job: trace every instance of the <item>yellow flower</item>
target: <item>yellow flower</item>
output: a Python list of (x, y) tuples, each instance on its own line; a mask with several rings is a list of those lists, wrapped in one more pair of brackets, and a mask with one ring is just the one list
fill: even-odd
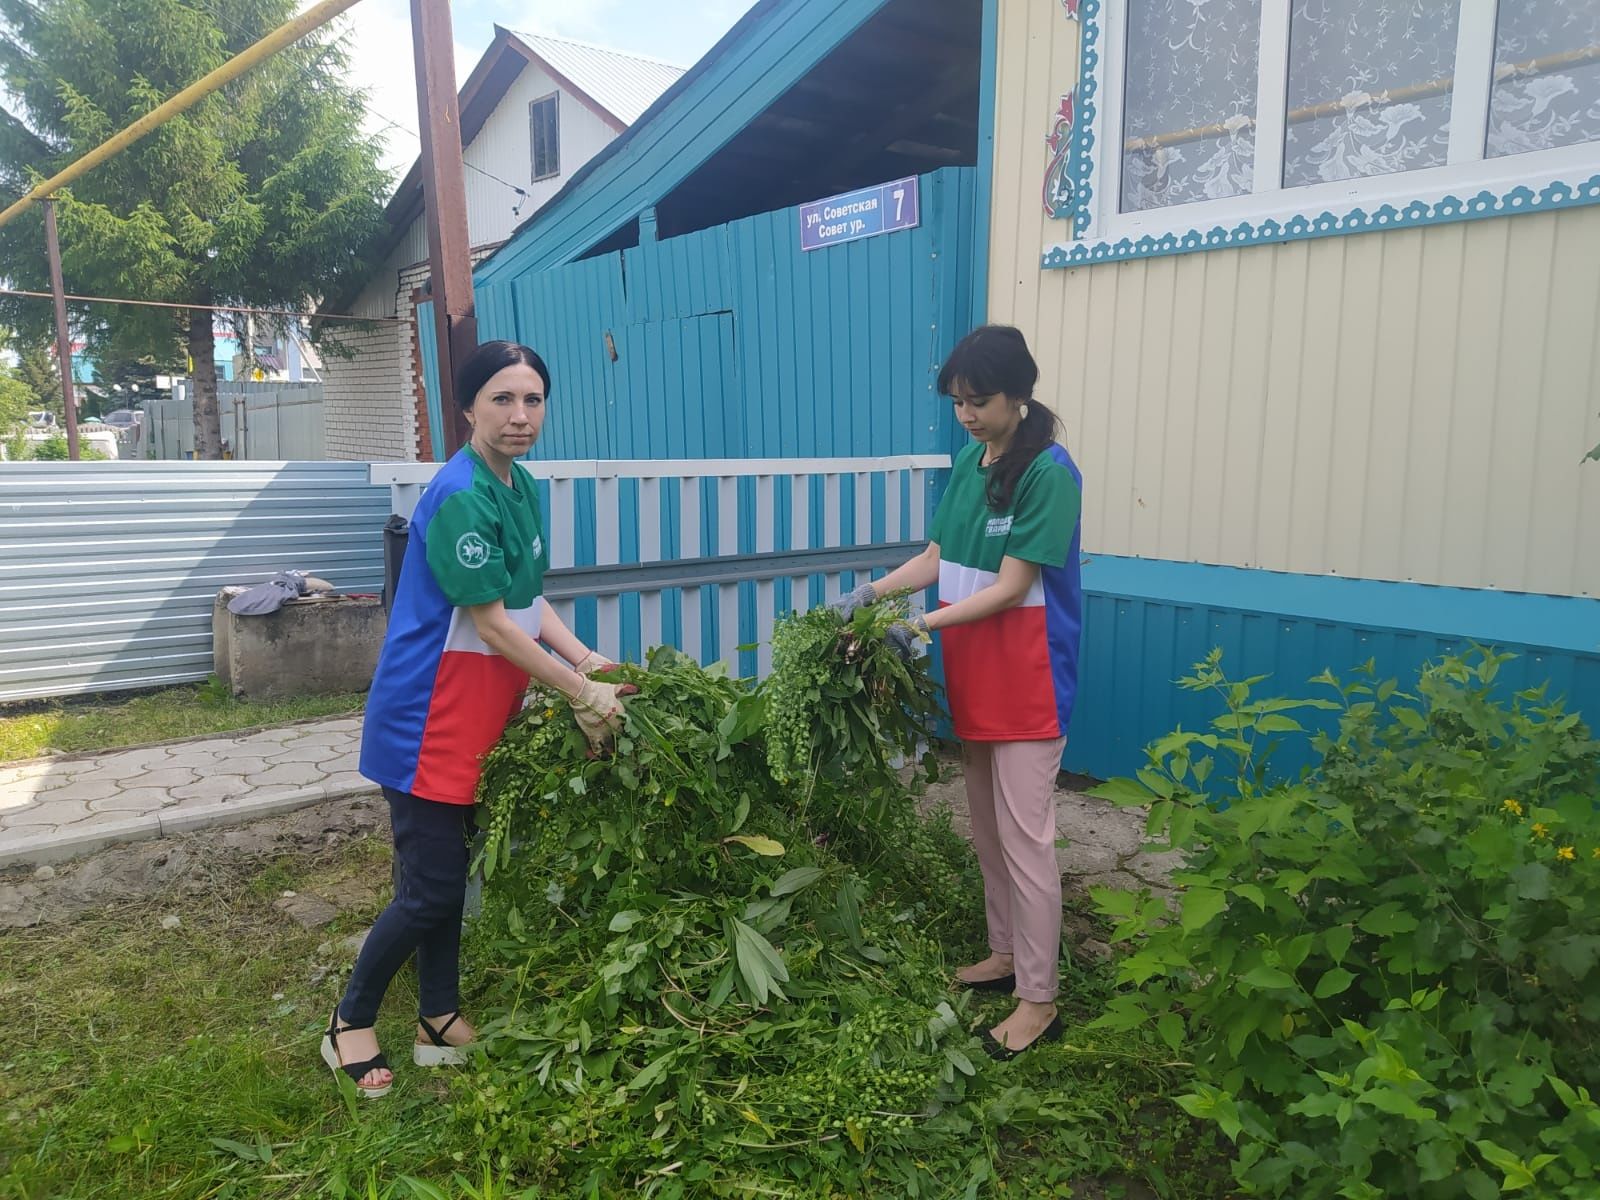
[(1509, 798), (1503, 801), (1502, 808), (1506, 812), (1519, 817), (1523, 814), (1523, 808), (1517, 800)]
[(1573, 846), (1563, 846), (1558, 849), (1556, 856), (1558, 860), (1565, 861), (1573, 861), (1575, 857)]
[(555, 711), (552, 706), (545, 709), (544, 715), (545, 719), (550, 719), (555, 715)]
[(1549, 832), (1548, 826), (1544, 823), (1540, 822), (1536, 822), (1531, 827), (1532, 836), (1537, 839), (1542, 839), (1547, 837)]

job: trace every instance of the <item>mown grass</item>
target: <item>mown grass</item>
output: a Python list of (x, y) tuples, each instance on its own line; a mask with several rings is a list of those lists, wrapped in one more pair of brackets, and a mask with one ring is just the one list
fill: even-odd
[[(380, 908), (389, 854), (380, 841), (369, 839), (307, 867), (285, 862), (265, 865), (257, 877), (224, 881), (208, 896), (141, 900), (59, 927), (8, 933), (0, 944), (0, 1193), (7, 1200), (74, 1200), (91, 1197), (363, 1196), (368, 1175), (389, 1179), (409, 1170), (447, 1176), (448, 1150), (439, 1140), (444, 1080), (404, 1067), (392, 1096), (350, 1111), (317, 1056), (317, 1042), (351, 956), (339, 940), (365, 927)], [(328, 928), (306, 931), (272, 906), (278, 884), (289, 878), (307, 892), (365, 875), (376, 880), (372, 903), (348, 909)], [(403, 1062), (416, 995), (404, 973), (388, 996), (379, 1034)], [(313, 983), (322, 943), (332, 943), (340, 967)], [(167, 915), (179, 916), (178, 928), (161, 928)]]
[(0, 708), (0, 763), (36, 757), (52, 751), (67, 753), (102, 750), (245, 729), (359, 711), (365, 698), (358, 693), (253, 701), (232, 698), (215, 683), (171, 688), (116, 700), (38, 702)]
[[(309, 860), (282, 858), (244, 875), (220, 875), (205, 894), (134, 901), (64, 925), (0, 936), (0, 1197), (4, 1200), (87, 1200), (91, 1198), (413, 1200), (537, 1197), (481, 1161), (471, 1132), (450, 1117), (450, 1077), (413, 1068), (407, 1048), (416, 998), (409, 969), (396, 979), (380, 1018), (379, 1034), (397, 1065), (395, 1090), (379, 1102), (344, 1098), (317, 1056), (317, 1042), (352, 955), (338, 943), (368, 925), (387, 895), (389, 848), (378, 838), (348, 844)], [(1119, 1068), (1118, 1038), (1085, 1028), (1104, 1002), (1104, 977), (1078, 963), (1067, 967), (1062, 1009), (1070, 1024), (1063, 1043), (1029, 1054), (1011, 1067), (1022, 1086), (1046, 1084), (1071, 1097), (1053, 1134), (1010, 1145), (1001, 1177), (982, 1196), (1143, 1199), (1156, 1193), (1132, 1180), (1158, 1178), (1172, 1200), (1220, 1198), (1212, 1151), (1160, 1093), (1160, 1075), (1134, 1064), (1149, 1052), (1129, 1042), (1128, 1069)], [(347, 907), (331, 927), (305, 931), (273, 906), (282, 889), (337, 894), (358, 878), (370, 882), (370, 899)], [(1105, 1163), (1107, 1174), (1090, 1181), (1065, 1163)], [(483, 966), (469, 961), (465, 973), (467, 1011)], [(335, 968), (316, 980), (316, 966), (330, 961)], [(161, 928), (168, 914), (181, 918), (176, 929)], [(1008, 1001), (987, 1004), (997, 1020)]]

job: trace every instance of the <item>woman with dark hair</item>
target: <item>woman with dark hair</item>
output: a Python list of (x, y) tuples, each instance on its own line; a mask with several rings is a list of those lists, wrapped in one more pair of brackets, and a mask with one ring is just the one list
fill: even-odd
[(973, 440), (956, 458), (924, 552), (876, 583), (865, 583), (835, 604), (845, 615), (885, 594), (939, 585), (939, 608), (891, 628), (888, 635), (905, 655), (934, 631), (940, 631), (949, 706), (963, 755), (974, 842), (984, 881), (990, 957), (958, 970), (957, 983), (976, 990), (1014, 992), (1018, 1007), (985, 1038), (991, 1055), (1005, 1060), (1062, 1032), (1054, 1005), (1061, 920), (1060, 873), (1055, 854), (1054, 788), (1075, 696), (1081, 622), (1080, 555), (1081, 473), (1057, 438), (1058, 419), (1033, 396), (1039, 370), (1018, 329), (987, 325), (965, 336), (943, 366), (937, 384)]
[(442, 467), (416, 504), (390, 621), (365, 710), (360, 772), (381, 786), (389, 805), (398, 875), (396, 894), (369, 932), (320, 1048), (326, 1063), (351, 1077), (364, 1097), (382, 1096), (393, 1081), (372, 1029), (387, 985), (405, 961), (416, 955), (420, 1015), (412, 1058), (420, 1067), (460, 1063), (475, 1033), (458, 1014), (459, 942), (468, 863), (468, 842), (481, 757), (494, 744), (522, 703), (530, 678), (565, 697), (595, 752), (604, 749), (620, 725), (623, 688), (591, 677), (611, 663), (580, 642), (541, 597), (548, 556), (534, 480), (515, 464), (537, 441), (547, 414), (551, 375), (539, 355), (526, 346), (496, 340), (479, 347), (458, 370), (454, 393), (472, 430), (469, 442)]

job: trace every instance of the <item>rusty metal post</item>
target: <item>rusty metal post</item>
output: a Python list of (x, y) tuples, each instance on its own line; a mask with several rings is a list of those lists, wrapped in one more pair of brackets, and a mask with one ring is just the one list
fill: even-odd
[(421, 143), (421, 170), (428, 235), (445, 458), (453, 454), (471, 435), (454, 398), (454, 370), (477, 346), (475, 311), (457, 89), (454, 72), (452, 23), (449, 0), (411, 0)]
[(53, 299), (57, 341), (57, 351), (64, 402), (64, 413), (69, 459), (78, 462), (80, 454), (75, 402), (70, 334), (68, 326), (54, 199), (43, 200), (48, 263)]

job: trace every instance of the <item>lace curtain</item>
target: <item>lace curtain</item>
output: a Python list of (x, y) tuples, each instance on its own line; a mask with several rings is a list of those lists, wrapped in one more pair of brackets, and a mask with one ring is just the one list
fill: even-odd
[(1261, 0), (1130, 0), (1126, 74), (1122, 209), (1133, 211), (1250, 193), (1253, 185), (1254, 137)]
[[(1291, 0), (1283, 178), (1285, 188), (1391, 174), (1447, 164), (1461, 5), (1453, 0)], [(1262, 0), (1128, 0), (1121, 200), (1122, 211), (1138, 211), (1249, 194), (1256, 184), (1256, 105)], [(1495, 39), (1495, 68), (1485, 152), (1490, 158), (1600, 140), (1600, 0), (1501, 0)]]
[(1460, 6), (1433, 0), (1294, 0), (1291, 11), (1288, 95), (1283, 184), (1289, 187), (1385, 174), (1444, 164), (1447, 160), (1451, 95)]
[(1496, 78), (1492, 93), (1487, 144), (1487, 155), (1495, 157), (1600, 140), (1600, 0), (1503, 0), (1500, 6), (1496, 42)]

